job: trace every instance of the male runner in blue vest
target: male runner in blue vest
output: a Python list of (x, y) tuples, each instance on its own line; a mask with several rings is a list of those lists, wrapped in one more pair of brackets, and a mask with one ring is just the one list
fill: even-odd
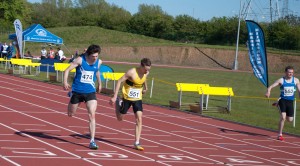
[(279, 85), (280, 85), (280, 97), (278, 103), (278, 109), (280, 110), (279, 131), (277, 139), (281, 141), (285, 140), (284, 139), (282, 135), (284, 124), (286, 117), (289, 122), (293, 121), (294, 111), (293, 102), (295, 98), (294, 95), (296, 88), (297, 87), (300, 97), (300, 88), (299, 79), (294, 77), (293, 74), (294, 74), (294, 70), (292, 66), (287, 66), (285, 69), (285, 76), (281, 78), (280, 78), (276, 81), (270, 86), (269, 86), (265, 95), (265, 96), (269, 98), (271, 91), (271, 89)]
[(101, 88), (100, 71), (99, 71), (102, 61), (97, 57), (101, 51), (100, 46), (96, 45), (90, 45), (87, 50), (85, 54), (76, 58), (64, 72), (64, 86), (63, 84), (65, 90), (69, 90), (71, 88), (68, 82), (68, 78), (69, 72), (76, 67), (76, 71), (72, 86), (72, 93), (70, 101), (68, 105), (68, 116), (72, 117), (76, 112), (78, 106), (81, 102), (85, 102), (89, 117), (89, 122), (90, 138), (91, 138), (89, 146), (90, 149), (98, 149), (98, 147), (94, 140), (96, 126), (95, 117), (97, 106), (96, 90), (96, 86), (95, 82), (97, 79), (98, 85), (98, 91), (100, 94)]

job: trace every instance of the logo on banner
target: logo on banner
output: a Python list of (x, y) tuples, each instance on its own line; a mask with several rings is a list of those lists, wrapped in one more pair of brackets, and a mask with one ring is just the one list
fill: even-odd
[(38, 36), (42, 36), (46, 37), (47, 36), (47, 32), (45, 30), (41, 29), (36, 29), (35, 31)]

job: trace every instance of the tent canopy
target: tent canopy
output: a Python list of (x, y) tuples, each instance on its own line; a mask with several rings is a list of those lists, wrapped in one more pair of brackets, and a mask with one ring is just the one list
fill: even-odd
[[(47, 30), (42, 26), (39, 24), (33, 24), (25, 30), (24, 30), (22, 34), (23, 34), (23, 41), (26, 42), (39, 42), (48, 43), (59, 44), (63, 44), (63, 39), (53, 34)], [(15, 33), (9, 35), (9, 39), (13, 40), (16, 38), (16, 34)]]

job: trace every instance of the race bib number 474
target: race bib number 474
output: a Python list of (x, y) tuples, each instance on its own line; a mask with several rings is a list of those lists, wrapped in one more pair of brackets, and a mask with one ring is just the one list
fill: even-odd
[(82, 71), (82, 75), (80, 81), (80, 82), (87, 83), (92, 83), (93, 81), (94, 72), (92, 71)]

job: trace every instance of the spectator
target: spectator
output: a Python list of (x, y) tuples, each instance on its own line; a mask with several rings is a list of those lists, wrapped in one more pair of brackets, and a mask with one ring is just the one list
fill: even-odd
[(6, 43), (6, 41), (2, 46), (2, 56), (1, 57), (5, 59), (6, 59), (8, 51), (8, 47), (9, 47)]
[(41, 60), (46, 58), (47, 54), (47, 49), (46, 51), (45, 47), (42, 47), (41, 54)]
[(33, 56), (32, 56), (30, 51), (27, 51), (27, 54), (23, 55), (26, 57), (33, 58)]
[(13, 47), (12, 43), (10, 43), (8, 48), (7, 51), (7, 59), (9, 60), (13, 57), (14, 53), (14, 45)]
[(2, 56), (3, 45), (0, 41), (0, 58), (4, 58)]
[(50, 47), (48, 55), (48, 58), (53, 59), (54, 59), (55, 55), (55, 53), (52, 47)]
[(67, 59), (66, 58), (64, 55), (64, 52), (62, 51), (60, 47), (58, 47), (58, 52), (57, 53), (59, 57), (59, 61), (60, 59), (62, 62)]

